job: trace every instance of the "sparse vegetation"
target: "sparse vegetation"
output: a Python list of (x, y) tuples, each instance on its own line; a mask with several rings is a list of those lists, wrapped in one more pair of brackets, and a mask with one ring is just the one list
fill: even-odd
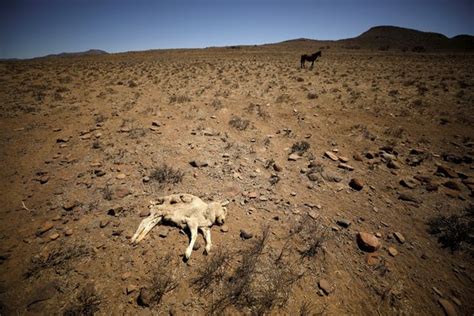
[(100, 298), (97, 294), (92, 284), (88, 284), (79, 293), (76, 298), (76, 302), (74, 302), (71, 306), (67, 307), (63, 314), (65, 316), (92, 316), (99, 310), (99, 306), (101, 302)]
[(250, 125), (250, 121), (236, 116), (229, 121), (229, 125), (238, 130), (242, 131), (246, 130), (249, 126)]
[(165, 164), (164, 164), (152, 171), (150, 178), (151, 179), (161, 184), (174, 184), (181, 183), (185, 173), (177, 169), (172, 168)]
[(462, 214), (458, 215), (452, 215), (448, 217), (443, 215), (432, 218), (428, 221), (428, 231), (430, 234), (438, 236), (438, 241), (444, 248), (448, 248), (452, 251), (460, 250), (466, 247), (474, 256), (474, 205), (471, 204), (469, 207), (464, 210)]

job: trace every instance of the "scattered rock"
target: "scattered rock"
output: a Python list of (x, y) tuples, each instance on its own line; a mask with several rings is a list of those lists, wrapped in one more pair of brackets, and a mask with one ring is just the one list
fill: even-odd
[(48, 221), (48, 222), (43, 223), (43, 225), (37, 230), (37, 234), (38, 236), (43, 234), (48, 231), (54, 227), (54, 224)]
[(109, 225), (110, 221), (111, 220), (101, 220), (100, 223), (100, 228), (104, 228)]
[(126, 178), (126, 175), (122, 173), (120, 175), (119, 173), (116, 177), (116, 179), (121, 180)]
[(360, 154), (356, 153), (353, 155), (353, 159), (357, 161), (363, 161), (363, 158)]
[(253, 199), (258, 197), (258, 193), (254, 191), (249, 193), (248, 194), (248, 198), (249, 198)]
[(116, 187), (114, 194), (116, 198), (123, 198), (130, 194), (131, 194), (131, 190), (125, 187), (118, 187), (117, 189)]
[(276, 163), (273, 164), (273, 169), (277, 172), (281, 172), (283, 169), (284, 168), (280, 165)]
[(355, 170), (353, 169), (355, 168), (345, 163), (340, 163), (338, 166), (339, 168), (351, 171)]
[(347, 219), (340, 219), (336, 221), (337, 224), (342, 227), (347, 228), (351, 225), (351, 221)]
[(65, 230), (65, 236), (71, 236), (73, 234), (73, 230), (70, 228), (69, 228)]
[(388, 247), (388, 253), (392, 256), (394, 257), (398, 255), (398, 250), (394, 247)]
[(142, 210), (139, 214), (140, 217), (148, 217), (150, 214), (151, 213), (149, 209), (146, 209)]
[(364, 232), (359, 232), (357, 236), (357, 241), (360, 248), (364, 251), (370, 252), (374, 252), (378, 250), (381, 246), (381, 244), (379, 240), (372, 234)]
[(144, 183), (148, 183), (150, 181), (150, 177), (146, 176), (145, 177), (144, 176), (142, 180)]
[(347, 163), (349, 160), (349, 158), (343, 156), (339, 156), (339, 161), (343, 163)]
[(381, 261), (381, 260), (380, 256), (376, 253), (369, 253), (367, 256), (366, 261), (369, 266), (373, 266), (378, 265)]
[(391, 160), (387, 163), (387, 167), (391, 169), (400, 169), (400, 164), (397, 162), (393, 160)]
[(307, 176), (310, 181), (319, 181), (319, 174), (317, 173), (309, 173)]
[(457, 191), (461, 191), (461, 187), (460, 186), (457, 182), (453, 181), (448, 181), (442, 184), (444, 185), (444, 186), (450, 189)]
[(53, 234), (49, 235), (49, 239), (52, 241), (53, 241), (59, 238), (60, 237), (59, 233), (55, 232), (56, 233), (51, 233)]
[(399, 182), (402, 186), (412, 189), (416, 188), (417, 185), (415, 181), (410, 179), (403, 179)]
[(318, 283), (319, 288), (327, 295), (329, 295), (332, 291), (332, 289), (330, 283), (325, 279), (320, 279)]
[(293, 153), (289, 155), (288, 158), (289, 161), (296, 161), (302, 158), (301, 156), (296, 153)]
[(398, 232), (394, 232), (393, 235), (397, 240), (398, 242), (402, 244), (405, 243), (406, 239), (405, 238), (402, 234)]
[(436, 175), (437, 174), (443, 175), (450, 178), (457, 178), (457, 173), (452, 169), (448, 167), (440, 165), (439, 164), (436, 171)]
[(399, 199), (403, 201), (412, 202), (418, 204), (422, 203), (421, 200), (420, 200), (414, 196), (408, 193), (399, 193)]
[(243, 239), (251, 239), (253, 236), (253, 234), (243, 229), (241, 229), (240, 232), (240, 237)]
[(329, 151), (326, 151), (325, 154), (325, 156), (329, 158), (334, 161), (338, 161), (339, 159), (339, 157), (333, 153)]
[(355, 190), (359, 191), (363, 189), (364, 185), (362, 181), (360, 179), (354, 178), (350, 180), (349, 185), (349, 186)]
[(229, 229), (227, 225), (223, 225), (222, 227), (221, 225), (220, 231), (225, 233), (229, 231)]
[(67, 211), (71, 211), (72, 210), (79, 205), (79, 202), (74, 200), (75, 201), (69, 201), (65, 202), (64, 206), (63, 204), (63, 209)]
[(451, 302), (446, 299), (440, 298), (438, 301), (439, 303), (442, 307), (446, 316), (456, 316), (457, 314), (456, 310), (454, 306)]
[(169, 231), (167, 230), (162, 230), (164, 231), (160, 231), (159, 236), (161, 238), (167, 238), (168, 236)]
[(207, 167), (209, 165), (208, 162), (205, 161), (193, 160), (189, 162), (192, 167), (198, 168)]

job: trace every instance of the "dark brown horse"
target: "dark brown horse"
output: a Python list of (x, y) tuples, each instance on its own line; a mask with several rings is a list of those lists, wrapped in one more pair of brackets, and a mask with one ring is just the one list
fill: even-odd
[(314, 65), (314, 61), (319, 57), (321, 57), (321, 51), (319, 51), (313, 54), (308, 56), (309, 55), (302, 55), (301, 58), (301, 68), (305, 68), (305, 61), (311, 62), (310, 70), (311, 69), (312, 69)]

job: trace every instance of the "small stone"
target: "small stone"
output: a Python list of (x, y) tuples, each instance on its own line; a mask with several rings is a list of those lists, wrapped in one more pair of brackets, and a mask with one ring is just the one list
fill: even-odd
[(418, 204), (422, 203), (421, 200), (420, 200), (414, 196), (408, 193), (399, 193), (399, 199), (403, 201), (412, 202)]
[(388, 253), (392, 256), (394, 257), (398, 255), (398, 250), (396, 248), (392, 247), (388, 247)]
[(356, 153), (353, 155), (353, 159), (357, 161), (363, 161), (363, 158), (360, 154)]
[(198, 168), (207, 167), (209, 165), (208, 162), (205, 161), (193, 160), (189, 162), (191, 166), (196, 167), (194, 168)]
[(454, 170), (450, 168), (445, 166), (439, 165), (437, 168), (437, 169), (436, 173), (439, 174), (443, 175), (449, 178), (457, 178), (457, 174)]
[(121, 275), (122, 282), (123, 281), (124, 281), (128, 279), (131, 275), (131, 272), (129, 271), (125, 272)]
[(318, 181), (319, 179), (319, 175), (316, 173), (309, 173), (307, 176), (310, 181)]
[(79, 202), (77, 201), (68, 201), (63, 205), (63, 209), (69, 211), (73, 210), (75, 207), (79, 205)]
[(369, 266), (373, 266), (379, 264), (381, 260), (380, 256), (376, 253), (369, 253), (367, 256), (366, 261)]
[(169, 230), (168, 232), (168, 230), (163, 230), (165, 231), (160, 231), (159, 236), (160, 238), (164, 238), (168, 237)]
[(442, 184), (444, 185), (444, 186), (450, 189), (457, 191), (461, 191), (461, 188), (457, 182), (453, 181), (448, 181)]
[(354, 170), (354, 166), (353, 168), (352, 166), (345, 163), (340, 163), (338, 166), (339, 168), (347, 170), (352, 171)]
[(320, 289), (327, 295), (329, 295), (332, 291), (332, 289), (330, 283), (325, 279), (321, 279), (318, 283)]
[(115, 189), (115, 197), (119, 198), (123, 198), (130, 194), (131, 194), (131, 192), (128, 188), (124, 187), (119, 187)]
[(229, 229), (227, 225), (223, 225), (222, 227), (221, 225), (220, 231), (225, 233), (229, 231)]
[(65, 236), (71, 236), (73, 234), (73, 230), (70, 228), (69, 228), (65, 230)]
[(140, 217), (148, 217), (150, 215), (150, 211), (149, 209), (146, 209), (142, 210), (139, 214)]
[(37, 234), (37, 235), (41, 235), (48, 231), (54, 227), (54, 224), (50, 222), (46, 222), (38, 229)]
[(257, 192), (253, 191), (254, 192), (250, 192), (248, 195), (248, 198), (255, 199), (253, 198), (257, 198), (258, 194)]
[(443, 293), (437, 288), (433, 286), (432, 288), (435, 293), (441, 297), (443, 297)]
[(117, 179), (121, 180), (126, 178), (126, 175), (122, 173), (120, 175), (119, 173), (116, 177), (116, 179)]
[(390, 160), (387, 165), (388, 168), (393, 169), (400, 169), (400, 164), (397, 162), (393, 160)]
[(398, 242), (402, 244), (405, 243), (406, 239), (405, 238), (402, 234), (398, 232), (394, 232), (393, 234), (395, 238), (396, 238)]
[(416, 188), (417, 185), (416, 182), (410, 179), (403, 179), (399, 182), (402, 186), (412, 189)]
[(251, 239), (253, 236), (253, 234), (243, 229), (241, 229), (240, 232), (240, 237), (243, 239)]
[(150, 181), (150, 177), (146, 176), (145, 177), (144, 176), (142, 180), (145, 184), (146, 183)]
[(94, 169), (94, 173), (97, 177), (101, 177), (105, 175), (106, 173), (106, 172), (100, 169), (96, 169), (95, 171)]
[(111, 220), (101, 220), (100, 223), (100, 228), (104, 228), (109, 225), (110, 221)]
[(49, 239), (52, 241), (53, 241), (59, 238), (60, 237), (59, 233), (55, 232), (56, 233), (51, 233), (53, 234), (49, 235)]
[(273, 165), (273, 169), (277, 172), (281, 172), (283, 169), (279, 164), (275, 163)]
[(155, 120), (153, 121), (152, 122), (152, 126), (159, 127), (161, 126), (161, 123), (159, 121)]
[(193, 250), (196, 251), (200, 249), (201, 247), (201, 243), (200, 245), (199, 241), (196, 240), (196, 241), (193, 246)]
[(363, 189), (364, 184), (363, 183), (360, 179), (354, 178), (349, 182), (349, 186), (355, 190), (359, 191)]
[(343, 163), (347, 163), (349, 160), (349, 158), (343, 156), (339, 156), (339, 161)]
[(370, 252), (374, 252), (380, 248), (381, 244), (379, 240), (372, 234), (364, 232), (359, 232), (357, 236), (357, 241), (360, 248), (364, 251)]
[(326, 151), (325, 154), (325, 156), (329, 158), (334, 161), (338, 161), (339, 159), (339, 157), (332, 152), (328, 151)]
[(446, 315), (447, 316), (456, 316), (457, 314), (456, 310), (454, 306), (451, 302), (446, 299), (440, 298), (438, 301), (439, 303), (442, 307)]
[(340, 219), (336, 221), (337, 224), (342, 227), (347, 228), (351, 225), (351, 221), (347, 219)]
[(296, 153), (293, 153), (289, 155), (288, 158), (289, 161), (296, 161), (302, 158), (301, 157), (301, 156)]

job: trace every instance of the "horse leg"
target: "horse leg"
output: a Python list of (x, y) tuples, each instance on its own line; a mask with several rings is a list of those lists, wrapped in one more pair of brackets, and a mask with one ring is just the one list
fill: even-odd
[(313, 59), (310, 69), (312, 70), (314, 66), (314, 61)]

